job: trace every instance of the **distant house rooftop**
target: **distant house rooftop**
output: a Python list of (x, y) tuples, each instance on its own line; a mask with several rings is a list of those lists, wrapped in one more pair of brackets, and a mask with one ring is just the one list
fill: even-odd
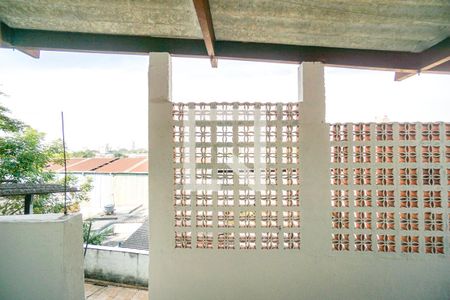
[[(148, 173), (147, 157), (134, 157), (130, 158), (73, 158), (67, 160), (67, 171), (75, 173), (84, 172), (104, 174), (115, 173)], [(48, 169), (57, 173), (64, 172), (64, 165), (53, 164), (48, 167)]]
[(149, 250), (149, 242), (148, 240), (149, 234), (148, 228), (149, 229), (148, 217), (143, 224), (121, 245), (121, 247), (126, 248), (142, 250)]

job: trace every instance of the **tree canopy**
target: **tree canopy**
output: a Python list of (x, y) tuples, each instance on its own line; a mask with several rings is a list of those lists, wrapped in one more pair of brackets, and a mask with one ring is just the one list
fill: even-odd
[[(44, 143), (44, 134), (26, 125), (22, 122), (10, 116), (10, 111), (0, 103), (0, 183), (5, 182), (32, 183), (62, 183), (61, 179), (56, 178), (55, 174), (46, 169), (52, 163), (62, 163), (62, 144), (59, 140), (49, 144)], [(33, 207), (34, 212), (39, 213), (60, 212), (64, 206), (59, 195), (41, 195), (34, 198)], [(18, 197), (0, 199), (0, 214), (9, 214), (18, 213), (23, 206), (23, 201), (17, 201)], [(76, 193), (71, 193), (71, 200), (72, 209), (76, 209), (79, 202), (88, 199), (87, 195), (92, 188), (91, 181), (90, 180), (80, 185), (80, 192)], [(69, 185), (77, 185), (78, 183), (75, 177), (68, 176)], [(0, 92), (0, 96), (6, 95)]]
[(40, 182), (46, 182), (52, 179), (52, 175), (44, 169), (57, 156), (58, 150), (54, 147), (44, 145), (42, 141), (44, 135), (29, 127), (24, 127), (16, 132), (10, 132), (4, 135), (0, 140), (0, 181), (29, 182), (37, 183)]

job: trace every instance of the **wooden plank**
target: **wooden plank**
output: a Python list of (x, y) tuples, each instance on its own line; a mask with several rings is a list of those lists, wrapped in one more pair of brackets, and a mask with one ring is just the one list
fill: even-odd
[(449, 61), (450, 61), (450, 55), (446, 57), (445, 57), (427, 65), (422, 68), (421, 71), (425, 71), (430, 70)]
[(431, 70), (450, 61), (450, 56), (441, 59), (430, 64), (425, 66), (419, 70), (414, 72), (395, 72), (395, 75), (394, 80), (397, 81), (401, 81), (411, 77), (419, 73), (426, 73), (426, 72)]
[(40, 58), (40, 50), (26, 48), (22, 48), (20, 47), (18, 48), (14, 48), (17, 50), (33, 58), (38, 59)]
[(193, 0), (194, 5), (201, 30), (202, 30), (203, 38), (207, 51), (208, 55), (210, 58), (212, 67), (217, 68), (217, 59), (215, 55), (214, 45), (215, 41), (215, 36), (211, 14), (210, 10), (209, 1), (207, 0)]
[(419, 54), (419, 66), (416, 71), (410, 73), (408, 72), (396, 72), (394, 80), (399, 81), (406, 79), (416, 74), (424, 72), (431, 71), (436, 68), (440, 66), (445, 66), (450, 60), (450, 38), (447, 38), (442, 41), (434, 46), (424, 51)]
[(433, 69), (427, 71), (427, 73), (438, 73), (436, 74), (443, 73), (448, 73), (448, 72), (450, 69), (450, 61), (446, 61), (448, 62), (445, 62), (440, 65), (433, 67)]
[(417, 72), (395, 72), (394, 79), (394, 81), (401, 81), (408, 78), (413, 76), (417, 74)]

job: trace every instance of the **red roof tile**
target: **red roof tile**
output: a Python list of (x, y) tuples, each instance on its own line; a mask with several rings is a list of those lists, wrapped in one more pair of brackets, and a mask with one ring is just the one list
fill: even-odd
[[(129, 158), (73, 158), (67, 160), (67, 172), (84, 172), (107, 173), (148, 173), (148, 161), (147, 157), (133, 157)], [(64, 166), (53, 164), (46, 168), (50, 171), (59, 172), (64, 172)]]
[[(56, 164), (52, 164), (46, 168), (49, 170), (52, 171), (64, 171), (64, 166), (62, 165)], [(84, 160), (86, 160), (86, 158), (71, 158), (73, 159), (68, 159), (66, 163), (68, 167), (78, 163)]]
[(104, 165), (105, 165), (113, 161), (117, 160), (117, 158), (88, 158), (90, 159), (85, 159), (85, 160), (67, 167), (67, 171), (70, 172), (91, 172), (96, 170)]
[(141, 163), (133, 168), (134, 169), (129, 170), (130, 173), (148, 173), (148, 160), (146, 157)]
[(131, 158), (121, 158), (106, 165), (97, 169), (96, 172), (99, 173), (127, 173), (134, 169), (145, 161), (146, 163), (147, 159), (146, 157), (133, 157)]

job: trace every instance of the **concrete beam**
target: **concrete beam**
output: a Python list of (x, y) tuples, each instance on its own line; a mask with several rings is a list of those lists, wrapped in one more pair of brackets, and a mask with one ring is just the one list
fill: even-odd
[[(351, 49), (288, 45), (261, 43), (251, 43), (227, 41), (216, 41), (214, 45), (215, 55), (219, 58), (291, 63), (297, 64), (306, 61), (319, 61), (328, 66), (396, 71), (403, 72), (415, 72), (420, 66), (420, 53)], [(45, 50), (99, 52), (103, 53), (142, 54), (146, 55), (150, 52), (167, 52), (174, 56), (209, 57), (203, 40), (193, 39), (160, 38), (145, 36), (114, 35), (48, 31), (12, 28), (3, 23), (0, 23), (2, 33), (8, 34), (5, 40), (11, 43), (14, 47), (35, 48)], [(450, 66), (443, 64), (444, 67), (439, 69), (439, 73), (450, 73)], [(431, 70), (425, 72), (435, 72)]]
[(17, 50), (31, 57), (36, 59), (40, 58), (40, 50), (27, 48), (20, 47), (16, 47), (16, 49), (11, 43), (12, 39), (12, 35), (11, 37), (12, 32), (9, 30), (5, 29), (5, 26), (3, 26), (3, 23), (0, 23), (0, 48), (9, 48)]

